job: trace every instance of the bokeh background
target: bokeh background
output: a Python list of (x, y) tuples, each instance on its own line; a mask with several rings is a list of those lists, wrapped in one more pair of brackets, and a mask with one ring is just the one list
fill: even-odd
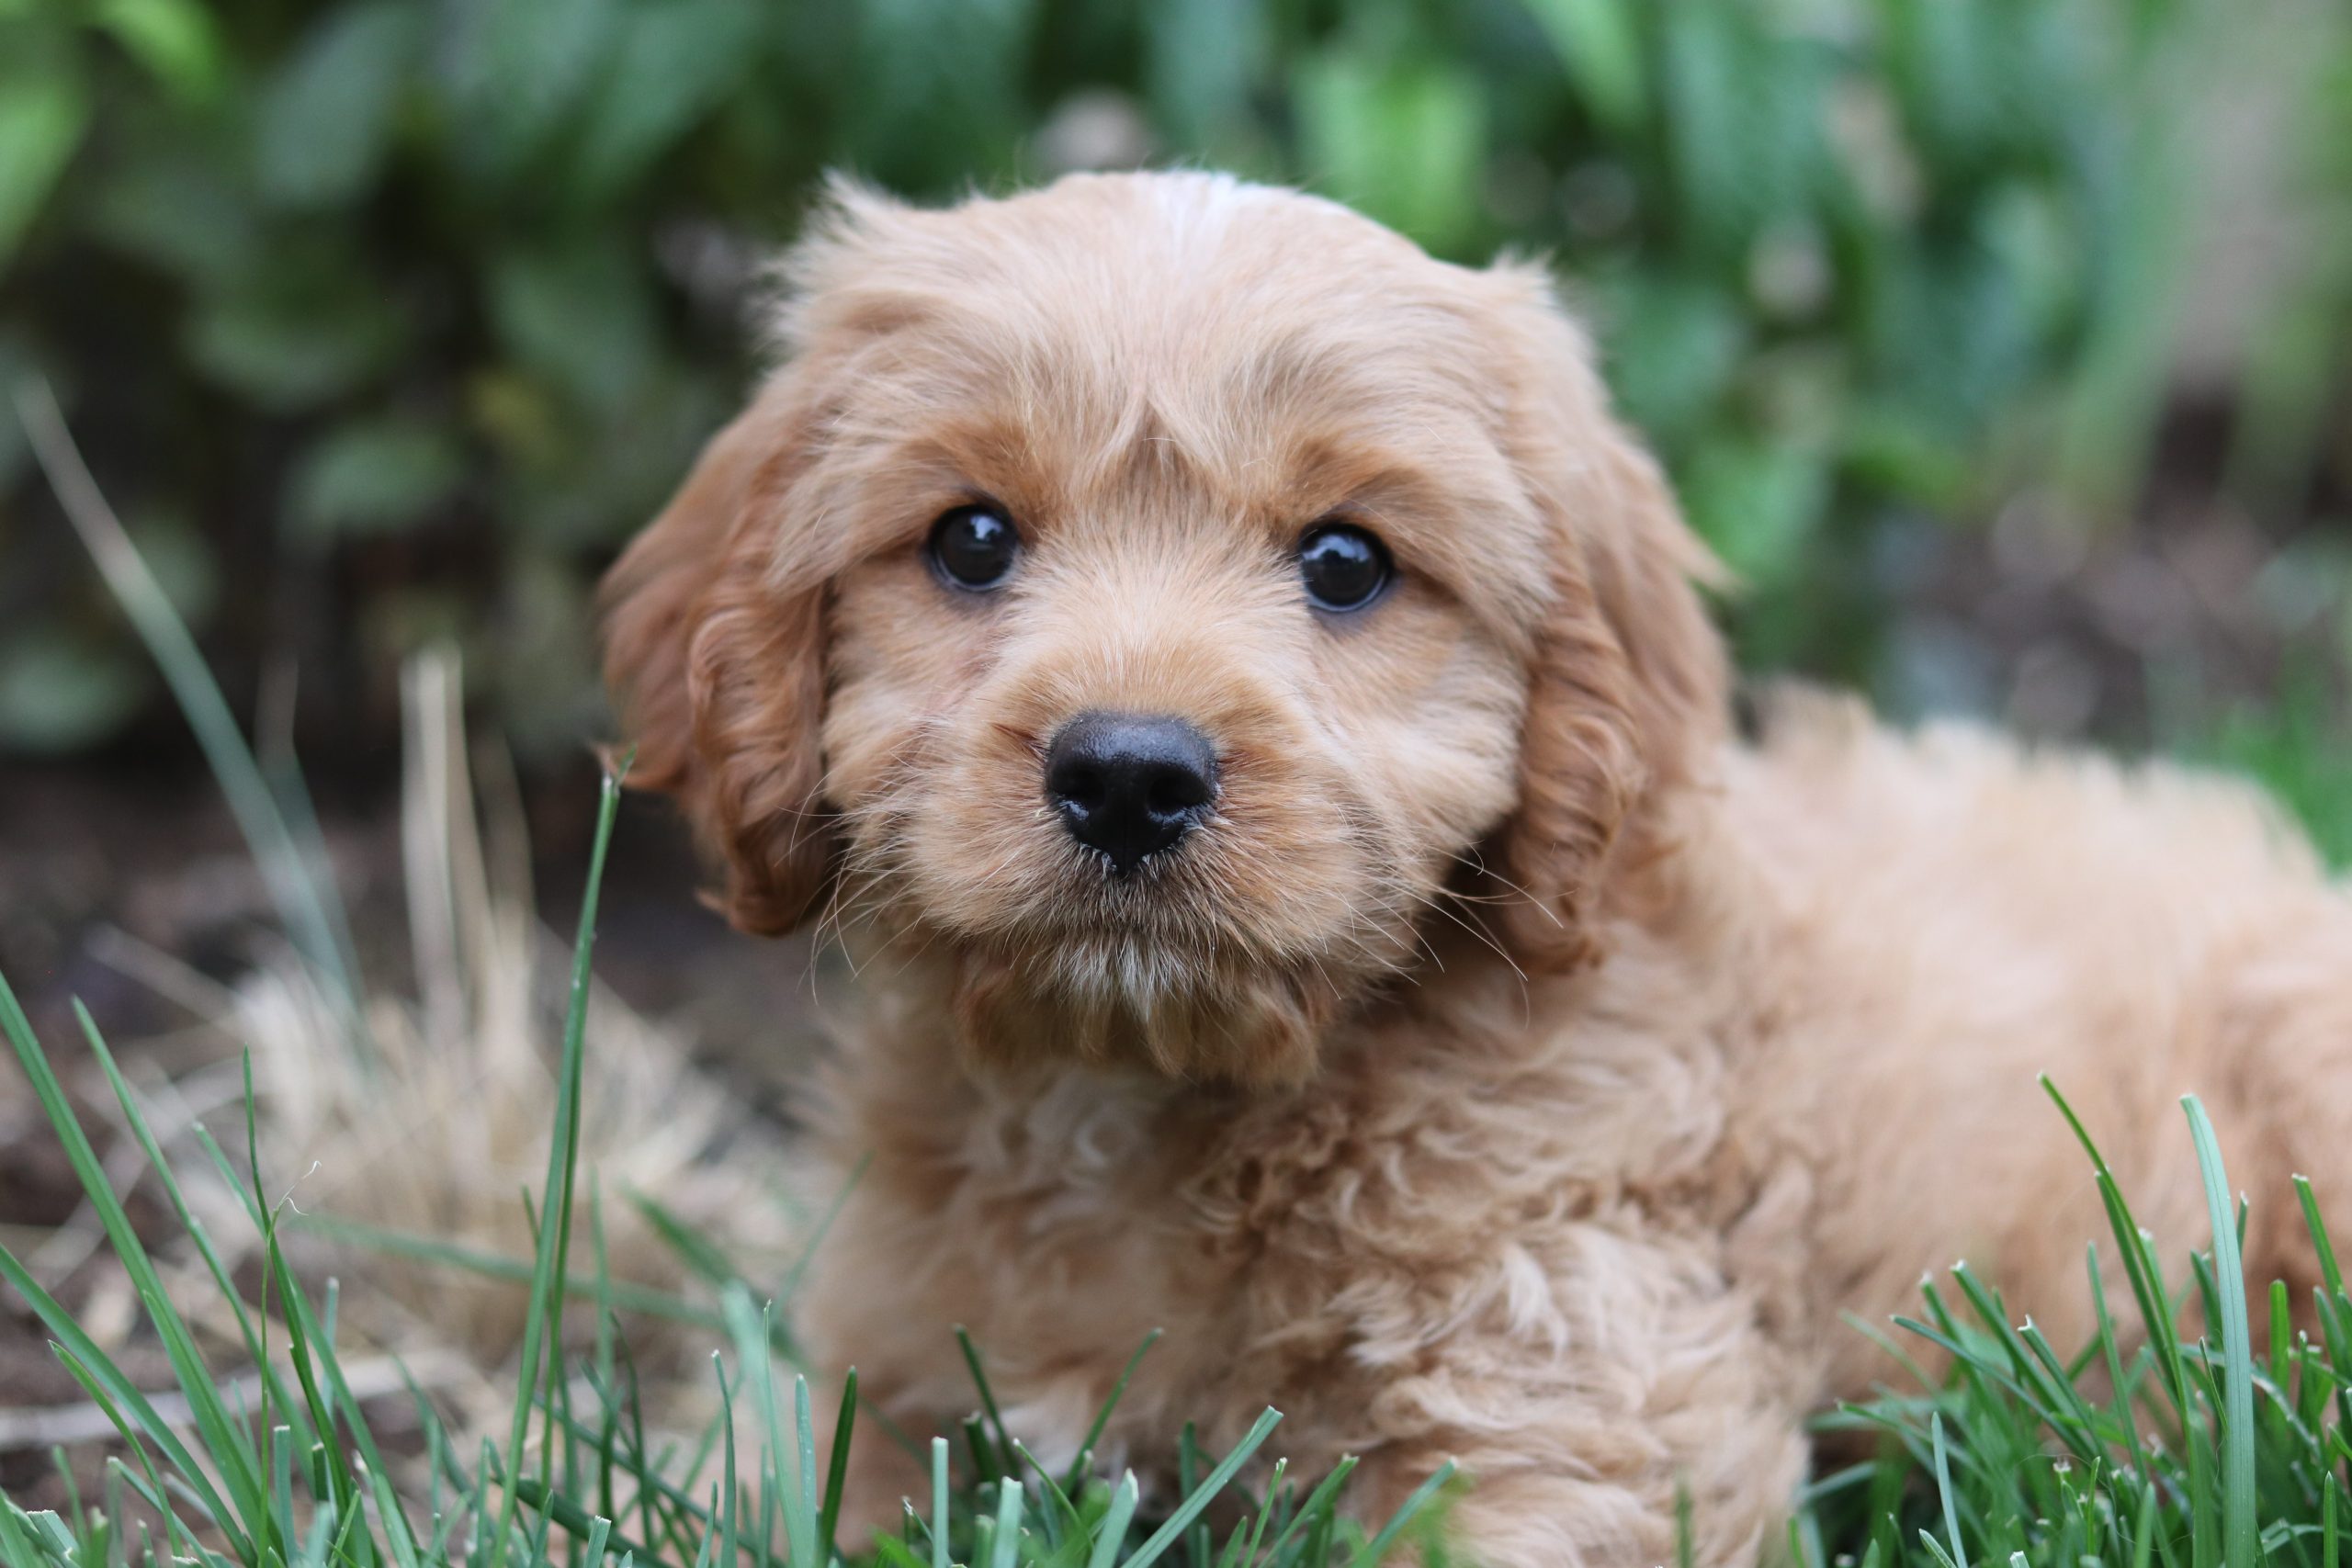
[[(428, 646), (462, 649), (475, 730), (508, 759), (553, 901), (576, 884), (602, 708), (593, 672), (592, 582), (744, 389), (759, 277), (824, 170), (845, 167), (923, 200), (1006, 187), (1076, 167), (1204, 163), (1326, 191), (1464, 261), (1507, 247), (1551, 254), (1599, 328), (1617, 395), (1668, 457), (1692, 519), (1745, 581), (1724, 607), (1746, 663), (1859, 685), (1896, 716), (1969, 712), (2030, 733), (2249, 768), (2281, 791), (2337, 857), (2352, 856), (2352, 10), (2336, 0), (0, 0), (0, 382), (40, 377), (278, 777), (298, 759), (345, 880), (364, 905), (396, 882), (401, 662)], [(134, 1002), (85, 940), (104, 925), (219, 968), (263, 897), (184, 723), (51, 495), (11, 410), (0, 412), (0, 963), (37, 997)], [(625, 824), (605, 963), (645, 1004), (769, 1019), (792, 964), (752, 965), (692, 904), (683, 845), (651, 813)]]

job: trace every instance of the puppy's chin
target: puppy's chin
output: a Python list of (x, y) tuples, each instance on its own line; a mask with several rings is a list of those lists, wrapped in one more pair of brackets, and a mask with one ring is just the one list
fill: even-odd
[(1304, 1081), (1316, 1067), (1319, 1041), (1347, 998), (1329, 971), (1316, 967), (1182, 964), (1131, 935), (1109, 932), (1038, 952), (972, 943), (955, 954), (952, 985), (954, 1013), (962, 1043), (977, 1065), (996, 1070), (1072, 1061), (1137, 1068), (1189, 1081), (1266, 1088)]
[(1264, 1087), (1303, 1081), (1315, 1070), (1320, 1040), (1351, 1000), (1409, 964), (1418, 947), (1408, 900), (1382, 897), (1375, 889), (1396, 879), (1362, 873), (1314, 879), (1329, 897), (1327, 908), (1300, 897), (1272, 907), (1238, 893), (1206, 864), (1179, 856), (1161, 868), (1114, 878), (1059, 842), (1047, 840), (1034, 862), (1012, 857), (1031, 876), (1005, 875), (978, 897), (972, 879), (912, 866), (892, 879), (896, 908), (876, 925), (899, 947), (943, 964), (960, 1043), (975, 1066), (994, 1069), (1076, 1062), (1135, 1068), (1196, 1082)]

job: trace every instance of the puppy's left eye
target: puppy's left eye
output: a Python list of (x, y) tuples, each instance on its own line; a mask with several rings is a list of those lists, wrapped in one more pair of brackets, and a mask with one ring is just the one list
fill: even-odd
[(1374, 533), (1346, 523), (1324, 523), (1307, 531), (1297, 548), (1301, 575), (1311, 601), (1325, 611), (1344, 612), (1362, 608), (1379, 597), (1394, 575), (1388, 553)]
[(1001, 586), (1010, 575), (1020, 550), (1020, 536), (1009, 518), (985, 504), (956, 508), (942, 515), (933, 526), (927, 551), (937, 573), (953, 586), (981, 592)]

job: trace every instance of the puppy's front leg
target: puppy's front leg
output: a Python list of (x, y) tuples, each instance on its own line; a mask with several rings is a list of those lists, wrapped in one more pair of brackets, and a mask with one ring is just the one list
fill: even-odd
[(1751, 1564), (1785, 1519), (1806, 1459), (1800, 1421), (1812, 1394), (1800, 1360), (1760, 1331), (1751, 1301), (1723, 1280), (1700, 1243), (1687, 1249), (1594, 1225), (1565, 1238), (1567, 1267), (1553, 1275), (1548, 1314), (1528, 1301), (1500, 1303), (1472, 1328), (1449, 1337), (1374, 1399), (1374, 1420), (1397, 1438), (1367, 1457), (1359, 1507), (1380, 1519), (1449, 1456), (1456, 1461), (1468, 1484), (1441, 1522), (1451, 1559), (1486, 1568), (1640, 1568), (1675, 1561), (1677, 1494), (1689, 1495), (1696, 1562), (1716, 1568)]

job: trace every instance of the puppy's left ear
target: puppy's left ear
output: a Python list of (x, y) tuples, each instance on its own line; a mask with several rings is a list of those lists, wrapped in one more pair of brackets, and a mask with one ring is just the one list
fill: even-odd
[(845, 536), (808, 488), (865, 345), (922, 316), (923, 293), (905, 286), (905, 251), (921, 217), (865, 187), (837, 178), (779, 271), (778, 343), (786, 356), (741, 415), (709, 442), (682, 490), (613, 566), (602, 587), (607, 685), (638, 750), (631, 783), (673, 794), (727, 880), (720, 906), (741, 930), (778, 935), (806, 918), (831, 885), (838, 826), (824, 799), (825, 626), (831, 582), (844, 564)]
[(823, 588), (775, 570), (775, 541), (784, 525), (784, 492), (801, 457), (808, 417), (794, 373), (775, 377), (747, 411), (710, 441), (679, 494), (617, 560), (603, 582), (606, 681), (636, 750), (628, 783), (675, 795), (703, 845), (727, 874), (722, 908), (740, 930), (777, 935), (797, 924), (818, 899), (827, 879), (834, 836), (820, 802)]
[(1713, 558), (1684, 525), (1658, 464), (1612, 415), (1586, 337), (1560, 307), (1542, 269), (1506, 263), (1486, 276), (1502, 292), (1510, 399), (1506, 443), (1544, 524), (1551, 563), (1551, 605), (1531, 657), (1530, 696), (1521, 737), (1520, 804), (1500, 841), (1503, 868), (1524, 897), (1507, 906), (1505, 936), (1525, 967), (1559, 973), (1594, 956), (1597, 918), (1615, 887), (1672, 849), (1672, 802), (1705, 779), (1727, 726), (1728, 675), (1724, 649), (1695, 585), (1721, 575)]

